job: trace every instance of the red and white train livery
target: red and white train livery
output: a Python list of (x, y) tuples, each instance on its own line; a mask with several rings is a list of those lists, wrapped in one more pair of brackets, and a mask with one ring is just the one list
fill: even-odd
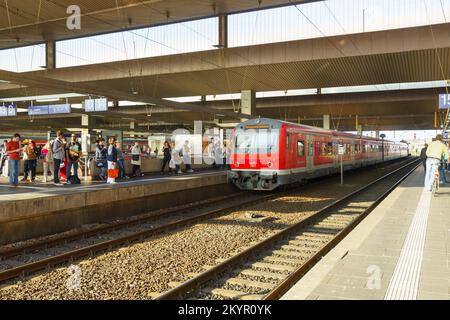
[(344, 170), (348, 170), (408, 156), (408, 144), (388, 141), (303, 125), (285, 122), (277, 120), (260, 118), (247, 121), (240, 124), (233, 130), (233, 145), (230, 159), (231, 169), (228, 173), (228, 178), (239, 188), (245, 190), (272, 190), (280, 186), (285, 185), (320, 176), (329, 175), (340, 171), (340, 162), (339, 147), (342, 153)]

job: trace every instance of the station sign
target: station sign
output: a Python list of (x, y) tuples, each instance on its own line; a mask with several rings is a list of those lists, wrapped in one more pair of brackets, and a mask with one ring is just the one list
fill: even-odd
[(57, 105), (49, 105), (49, 114), (67, 114), (71, 113), (71, 105), (69, 104), (59, 104)]
[(29, 106), (28, 110), (28, 114), (32, 116), (43, 115), (44, 115), (66, 114), (71, 113), (71, 105), (69, 104), (60, 104), (56, 105), (49, 105), (33, 106)]
[(17, 106), (14, 104), (10, 104), (8, 105), (4, 105), (0, 106), (0, 117), (12, 117), (17, 116)]
[(101, 112), (108, 111), (108, 100), (105, 98), (101, 98), (97, 99), (89, 99), (84, 101), (85, 112)]
[(439, 109), (450, 109), (450, 94), (440, 94), (439, 97)]
[(47, 105), (44, 105), (40, 106), (29, 106), (28, 109), (28, 115), (34, 116), (37, 115), (48, 115), (49, 113), (49, 106)]

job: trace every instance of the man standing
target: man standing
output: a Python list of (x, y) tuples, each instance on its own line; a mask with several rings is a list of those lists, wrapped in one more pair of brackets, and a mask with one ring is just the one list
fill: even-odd
[[(76, 134), (72, 134), (71, 136), (71, 140), (67, 148), (68, 165), (67, 172), (67, 184), (79, 184), (80, 180), (78, 176), (79, 160), (81, 156), (81, 145), (77, 140)], [(73, 166), (74, 173), (72, 177), (71, 172)]]
[(436, 170), (438, 170), (443, 155), (447, 153), (447, 149), (445, 145), (442, 141), (444, 136), (438, 134), (435, 140), (429, 144), (426, 154), (427, 157), (426, 164), (425, 187), (427, 191), (432, 191), (432, 187)]
[(425, 144), (424, 148), (421, 149), (420, 158), (421, 158), (424, 169), (424, 172), (426, 172), (426, 163), (427, 157), (426, 153), (428, 148), (428, 144)]
[(11, 141), (6, 144), (6, 153), (9, 158), (9, 182), (11, 186), (17, 187), (19, 183), (18, 177), (19, 179), (20, 163), (20, 153), (21, 149), (20, 144), (20, 135), (16, 133)]
[(54, 168), (54, 184), (57, 186), (63, 186), (60, 182), (60, 167), (63, 162), (65, 158), (65, 150), (66, 142), (64, 139), (64, 135), (62, 131), (58, 131), (57, 133), (57, 137), (53, 144), (53, 148)]

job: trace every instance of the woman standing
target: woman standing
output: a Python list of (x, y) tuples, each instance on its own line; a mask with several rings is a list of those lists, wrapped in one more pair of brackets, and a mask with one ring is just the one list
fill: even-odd
[[(116, 169), (117, 157), (117, 150), (115, 144), (115, 138), (111, 137), (108, 141), (109, 144), (107, 153), (107, 157), (108, 171), (110, 170), (114, 170)], [(107, 183), (110, 184), (116, 184), (115, 177), (116, 176), (111, 176), (109, 172), (108, 173)]]
[(26, 154), (26, 158), (24, 166), (25, 170), (24, 179), (22, 180), (27, 181), (28, 175), (29, 173), (31, 182), (35, 182), (36, 171), (37, 161), (37, 149), (34, 141), (30, 140), (29, 141), (27, 145), (24, 149), (24, 153)]
[(134, 177), (138, 177), (143, 176), (140, 169), (141, 165), (141, 149), (138, 142), (135, 142), (135, 143), (131, 151), (132, 157), (131, 164), (133, 165), (132, 170), (132, 176)]
[(95, 155), (95, 162), (98, 169), (99, 167), (100, 173), (99, 171), (99, 176), (101, 180), (105, 180), (106, 178), (107, 154), (107, 150), (105, 146), (104, 147), (105, 141), (102, 137), (97, 142), (96, 150)]
[[(163, 158), (163, 162), (162, 166), (161, 173), (165, 173), (164, 172), (166, 165), (170, 163), (171, 159), (171, 151), (172, 153), (171, 147), (168, 141), (165, 141), (163, 147), (163, 153), (164, 157)], [(169, 173), (172, 173), (172, 169), (169, 164)]]
[(48, 182), (48, 171), (50, 170), (52, 176), (53, 178), (54, 172), (54, 165), (53, 158), (52, 145), (51, 141), (48, 141), (42, 150), (42, 153), (44, 157), (43, 160), (44, 182)]

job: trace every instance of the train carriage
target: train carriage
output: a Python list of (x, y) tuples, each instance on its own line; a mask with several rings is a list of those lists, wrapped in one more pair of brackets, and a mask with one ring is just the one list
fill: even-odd
[(408, 144), (387, 141), (340, 132), (286, 122), (277, 120), (260, 118), (247, 121), (240, 124), (234, 129), (230, 169), (227, 177), (239, 188), (245, 190), (272, 190), (280, 186), (320, 176), (332, 174), (340, 170), (340, 158), (338, 154), (339, 146), (343, 148), (344, 152), (342, 156), (344, 170), (348, 170), (408, 156)]

